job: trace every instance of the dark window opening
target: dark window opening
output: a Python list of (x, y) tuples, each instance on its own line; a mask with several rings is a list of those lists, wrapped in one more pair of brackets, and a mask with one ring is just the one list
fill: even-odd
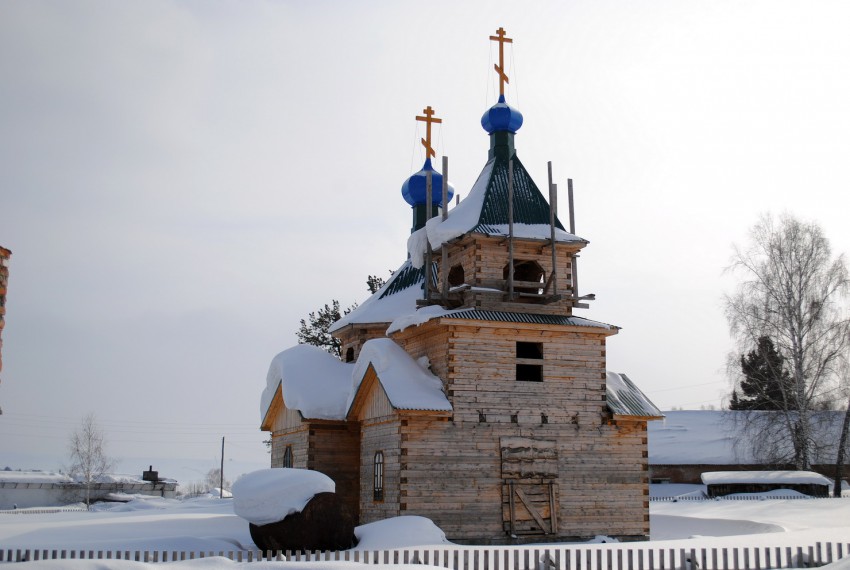
[(465, 283), (465, 277), (464, 270), (462, 265), (454, 265), (450, 270), (448, 274), (448, 282), (450, 286), (454, 287), (459, 286)]
[(486, 415), (482, 412), (479, 411), (479, 423), (486, 423), (487, 419), (486, 420)]
[(516, 381), (535, 382), (542, 382), (543, 379), (542, 374), (542, 365), (516, 364)]
[(293, 459), (292, 446), (290, 445), (286, 447), (283, 457), (283, 468), (293, 468)]
[(384, 497), (383, 490), (383, 477), (384, 459), (382, 451), (376, 451), (374, 458), (374, 473), (373, 496), (373, 500), (378, 501), (382, 501)]
[(525, 342), (516, 342), (516, 356), (517, 360), (516, 369), (516, 381), (538, 382), (542, 382), (543, 377), (542, 363), (535, 362), (543, 359), (543, 347), (542, 343)]
[(510, 419), (511, 423), (518, 423), (518, 414), (511, 414)]
[[(525, 293), (538, 294), (542, 293), (542, 287), (545, 275), (543, 268), (536, 261), (520, 260), (514, 260), (513, 264), (514, 270), (514, 291), (517, 293)], [(503, 270), (503, 279), (507, 280), (509, 276), (510, 264), (507, 264)], [(529, 283), (540, 283), (540, 287), (528, 287)]]
[(541, 413), (541, 424), (548, 424), (548, 417), (545, 413)]
[(346, 351), (346, 355), (345, 360), (348, 364), (349, 363), (354, 361), (354, 350), (351, 346)]
[(526, 359), (543, 359), (543, 347), (542, 343), (524, 342), (516, 342), (516, 357)]

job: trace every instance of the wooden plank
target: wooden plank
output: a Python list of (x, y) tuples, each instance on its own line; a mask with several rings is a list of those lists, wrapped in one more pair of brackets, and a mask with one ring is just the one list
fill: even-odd
[(513, 496), (513, 492), (514, 486), (512, 481), (510, 484), (509, 500), (510, 508), (510, 531), (511, 535), (514, 535), (516, 531), (516, 515), (515, 504)]
[(550, 519), (552, 534), (558, 534), (557, 511), (558, 507), (555, 495), (555, 483), (550, 481), (549, 484), (550, 513)]
[(545, 534), (549, 534), (546, 530), (545, 522), (521, 488), (517, 487), (514, 487), (514, 491), (529, 512)]

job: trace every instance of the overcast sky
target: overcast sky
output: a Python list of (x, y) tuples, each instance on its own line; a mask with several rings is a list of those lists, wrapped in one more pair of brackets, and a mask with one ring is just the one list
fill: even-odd
[(0, 0), (0, 245), (12, 250), (0, 390), (0, 466), (15, 453), (41, 454), (63, 462), (68, 433), (88, 410), (97, 413), (115, 456), (217, 459), (223, 435), (231, 457), (267, 462), (259, 425), (259, 401), (271, 357), (295, 343), (299, 319), (335, 297), (345, 306), (366, 299), (366, 275), (385, 275), (404, 261), (412, 216), (399, 187), (423, 160), (415, 116), (430, 104), (444, 123), (435, 130), (437, 154), (450, 157), (450, 180), (463, 198), (487, 160), (488, 138), (478, 121), (499, 93), (492, 67), (498, 52), (487, 38), (501, 25), (510, 35), (508, 101), (526, 116), (516, 139), (517, 153), (542, 188), (549, 159), (561, 189), (574, 178), (578, 234), (591, 242), (580, 259), (580, 292), (598, 295), (584, 316), (623, 327), (608, 343), (609, 369), (627, 373), (660, 408), (718, 406), (730, 387), (723, 368), (730, 345), (721, 298), (735, 283), (722, 269), (762, 212), (788, 212), (821, 224), (837, 252), (850, 250), (847, 195), (850, 188), (850, 4), (840, 1), (585, 0), (542, 2), (345, 2)]

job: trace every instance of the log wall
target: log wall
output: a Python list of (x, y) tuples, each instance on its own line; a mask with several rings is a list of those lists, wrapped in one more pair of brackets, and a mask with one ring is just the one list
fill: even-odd
[[(557, 535), (565, 539), (586, 538), (601, 534), (630, 538), (648, 537), (648, 465), (645, 421), (613, 421), (606, 404), (605, 371), (605, 340), (610, 331), (546, 325), (453, 320), (450, 316), (399, 332), (393, 337), (414, 357), (429, 356), (434, 372), (443, 378), (454, 416), (449, 420), (405, 413), (400, 425), (401, 446), (399, 511), (403, 514), (420, 514), (433, 519), (452, 540), (483, 542), (508, 542), (510, 481), (521, 485), (527, 500), (537, 505), (544, 529), (526, 510), (515, 508), (517, 534), (551, 532), (550, 495), (555, 497)], [(543, 382), (517, 381), (517, 341), (541, 345)], [(500, 441), (538, 440), (537, 447), (551, 450), (515, 469), (505, 469)]]
[(336, 492), (351, 510), (356, 520), (359, 502), (359, 486), (360, 482), (358, 465), (359, 457), (359, 427), (356, 422), (304, 421), (298, 427), (278, 430), (272, 433), (271, 468), (282, 468), (285, 450), (288, 446), (292, 446), (293, 458), (292, 468), (309, 469), (319, 471), (333, 479), (336, 485)]
[(278, 430), (272, 433), (271, 440), (271, 468), (283, 467), (283, 458), (287, 446), (292, 446), (293, 456), (293, 468), (307, 468), (308, 458), (308, 443), (309, 433), (308, 424), (305, 423), (294, 428)]
[[(549, 423), (595, 426), (607, 419), (605, 376), (605, 334), (573, 327), (491, 322), (450, 320), (450, 316), (441, 320), (449, 326), (434, 320), (420, 326), (406, 329), (393, 336), (414, 358), (428, 355), (434, 373), (443, 378), (448, 397), (453, 406), (455, 421), (477, 422), (483, 413), (488, 423), (543, 423), (544, 419)], [(544, 380), (540, 382), (517, 382), (517, 342), (529, 342), (542, 344), (543, 358), (541, 362)]]
[(309, 431), (309, 444), (306, 468), (324, 473), (335, 482), (337, 495), (350, 510), (357, 525), (360, 496), (360, 474), (358, 464), (360, 457), (360, 427), (354, 422), (316, 422), (311, 425)]
[(360, 351), (364, 343), (369, 340), (375, 338), (384, 338), (387, 329), (390, 323), (367, 324), (358, 324), (347, 327), (333, 334), (333, 336), (340, 340), (342, 360), (346, 362), (346, 355), (349, 348), (353, 349), (353, 357), (355, 362), (359, 357)]
[[(396, 415), (361, 420), (360, 469), (360, 525), (400, 515), (400, 489), (399, 485), (401, 448), (400, 427), (400, 420)], [(373, 492), (374, 460), (377, 451), (382, 451), (384, 457), (383, 500), (375, 500)]]
[[(477, 235), (451, 245), (448, 254), (449, 268), (459, 265), (463, 266), (465, 283), (475, 287), (508, 290), (503, 272), (509, 261), (509, 243), (507, 238)], [(463, 307), (497, 310), (519, 310), (533, 313), (570, 315), (575, 302), (571, 299), (572, 291), (572, 261), (580, 246), (562, 243), (557, 243), (556, 252), (557, 294), (563, 296), (561, 300), (546, 305), (530, 298), (517, 299), (513, 304), (519, 309), (511, 309), (505, 306), (505, 296), (497, 293), (468, 291), (463, 293), (462, 302)], [(544, 271), (544, 283), (548, 280), (552, 270), (551, 246), (548, 242), (514, 239), (514, 261), (536, 261)], [(438, 264), (438, 283), (442, 282), (442, 264)], [(439, 249), (435, 254), (435, 259), (439, 260)]]
[[(402, 454), (400, 468), (401, 514), (429, 516), (454, 541), (508, 543), (512, 541), (507, 532), (504, 487), (510, 480), (542, 485), (552, 481), (557, 487), (557, 537), (561, 539), (591, 538), (597, 534), (631, 539), (645, 538), (649, 535), (647, 461), (644, 455), (646, 435), (640, 425), (627, 426), (607, 425), (577, 427), (553, 425), (503, 424), (483, 424), (410, 417), (401, 422)], [(503, 473), (500, 455), (500, 438), (520, 437), (553, 441), (557, 452), (558, 479), (535, 477), (520, 478), (510, 473)], [(535, 527), (529, 515), (517, 509), (517, 527)], [(546, 517), (552, 516), (545, 507), (541, 512)], [(529, 540), (527, 535), (516, 540)]]

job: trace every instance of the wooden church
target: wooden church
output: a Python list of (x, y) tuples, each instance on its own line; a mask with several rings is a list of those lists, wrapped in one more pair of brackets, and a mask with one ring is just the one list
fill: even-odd
[(404, 514), (430, 517), (453, 542), (489, 544), (577, 540), (602, 535), (631, 540), (649, 536), (647, 422), (662, 415), (627, 376), (606, 371), (606, 338), (617, 333), (618, 327), (574, 315), (573, 309), (588, 307), (576, 291), (575, 258), (588, 242), (565, 229), (555, 213), (553, 185), (549, 180), (550, 200), (546, 200), (518, 157), (513, 144), (523, 116), (504, 101), (503, 46), (509, 41), (501, 27), (491, 39), (500, 43), (500, 97), (480, 121), (490, 138), (489, 159), (467, 197), (450, 211), (451, 187), (431, 164), (430, 125), (438, 120), (429, 106), (419, 119), (427, 123), (425, 167), (406, 181), (401, 191), (413, 210), (413, 231), (408, 243), (409, 257), (375, 295), (333, 325), (331, 332), (342, 344), (343, 362), (314, 346), (298, 345), (273, 358), (261, 404), (262, 429), (272, 432), (272, 466), (314, 469), (329, 475), (361, 524)]

